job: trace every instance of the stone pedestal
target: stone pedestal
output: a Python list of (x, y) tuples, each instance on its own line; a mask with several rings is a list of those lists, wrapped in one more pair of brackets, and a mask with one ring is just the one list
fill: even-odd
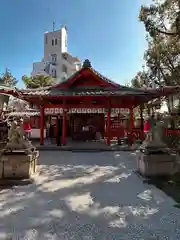
[(37, 171), (37, 163), (39, 155), (39, 153), (38, 151), (34, 151), (33, 153), (27, 155), (22, 151), (14, 151), (12, 152), (6, 152), (1, 155), (0, 162), (0, 179), (30, 179)]
[(137, 169), (139, 173), (146, 177), (154, 177), (161, 176), (172, 175), (179, 171), (176, 157), (176, 154), (172, 154), (167, 152), (160, 152), (148, 153), (140, 151), (137, 151), (136, 158)]
[(175, 174), (179, 169), (176, 154), (173, 154), (167, 146), (163, 141), (164, 135), (164, 130), (163, 123), (159, 122), (157, 122), (155, 126), (152, 129), (152, 130), (147, 136), (146, 140), (144, 141), (136, 155), (137, 167), (137, 171), (138, 169), (139, 173), (147, 177), (155, 177)]

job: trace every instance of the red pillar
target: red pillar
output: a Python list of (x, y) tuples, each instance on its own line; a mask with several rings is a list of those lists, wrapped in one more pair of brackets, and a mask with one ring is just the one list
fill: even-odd
[(63, 109), (63, 115), (62, 130), (62, 145), (66, 145), (66, 137), (67, 123), (67, 109)]
[(56, 133), (55, 131), (56, 137), (56, 144), (58, 144), (58, 129), (59, 131), (58, 126), (59, 128), (58, 123), (58, 115), (56, 118), (56, 130), (55, 128)]
[(133, 135), (134, 121), (133, 107), (131, 108), (130, 109), (130, 121), (129, 125), (130, 139), (130, 144), (131, 146), (134, 142)]
[(70, 129), (71, 133), (71, 139), (73, 137), (74, 131), (74, 118), (75, 117), (71, 116), (71, 124), (70, 122), (71, 126), (70, 124), (71, 131)]
[(111, 136), (110, 137), (111, 133), (111, 111), (112, 110), (108, 109), (107, 118), (106, 133), (106, 144), (109, 145), (110, 145), (110, 142), (111, 138), (110, 140)]
[(44, 107), (42, 106), (40, 106), (40, 145), (44, 145)]

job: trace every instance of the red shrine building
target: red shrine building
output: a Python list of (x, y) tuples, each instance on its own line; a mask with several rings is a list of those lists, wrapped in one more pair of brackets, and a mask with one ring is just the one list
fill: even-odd
[(89, 60), (85, 60), (82, 68), (73, 75), (64, 81), (56, 85), (43, 88), (18, 90), (16, 89), (7, 93), (27, 101), (32, 105), (40, 107), (40, 116), (34, 117), (34, 120), (39, 121), (40, 133), (40, 144), (44, 145), (45, 134), (44, 131), (47, 121), (53, 118), (59, 120), (60, 124), (56, 124), (56, 135), (61, 134), (61, 144), (66, 146), (68, 137), (74, 138), (77, 133), (82, 131), (82, 127), (88, 125), (93, 126), (96, 130), (105, 140), (107, 145), (109, 145), (113, 135), (120, 136), (120, 125), (116, 124), (123, 115), (128, 114), (129, 118), (127, 130), (132, 144), (133, 141), (134, 123), (133, 109), (141, 104), (162, 96), (167, 96), (171, 94), (175, 94), (179, 91), (179, 87), (167, 87), (156, 89), (140, 89), (132, 88), (120, 85), (103, 76), (92, 67)]

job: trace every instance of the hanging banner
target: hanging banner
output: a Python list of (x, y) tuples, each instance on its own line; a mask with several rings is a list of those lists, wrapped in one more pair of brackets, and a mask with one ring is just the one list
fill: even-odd
[[(107, 113), (107, 109), (103, 108), (71, 108), (66, 111), (70, 114), (93, 114), (97, 113), (101, 114), (105, 114)], [(60, 115), (58, 114), (62, 115), (63, 113), (63, 108), (45, 108), (45, 114), (48, 115)], [(127, 108), (112, 108), (111, 111), (112, 114), (125, 114), (129, 113), (129, 109)]]

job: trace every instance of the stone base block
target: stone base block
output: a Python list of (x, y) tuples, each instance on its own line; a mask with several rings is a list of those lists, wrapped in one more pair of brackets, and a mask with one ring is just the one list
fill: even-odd
[(136, 153), (136, 159), (137, 169), (143, 176), (150, 177), (163, 176), (167, 175), (171, 175), (175, 174), (178, 170), (176, 158), (176, 154), (156, 154), (148, 155), (140, 151)]
[(0, 161), (0, 179), (28, 179), (32, 177), (32, 175), (36, 173), (37, 169), (37, 163), (39, 155), (39, 152), (37, 151), (32, 154), (27, 155), (23, 154), (14, 153), (2, 155)]

